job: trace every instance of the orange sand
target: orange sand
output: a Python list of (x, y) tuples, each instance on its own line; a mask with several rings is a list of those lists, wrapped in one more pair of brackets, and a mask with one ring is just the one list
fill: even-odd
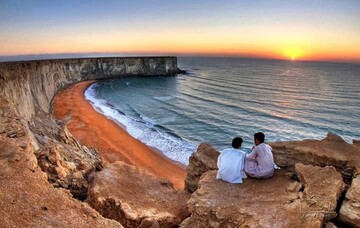
[(157, 151), (148, 147), (143, 143), (129, 135), (126, 131), (113, 121), (102, 115), (95, 110), (89, 102), (85, 99), (84, 92), (95, 81), (85, 81), (71, 86), (57, 94), (54, 99), (54, 115), (56, 119), (65, 119), (69, 118), (67, 122), (67, 127), (74, 136), (78, 139), (81, 144), (91, 148), (96, 148), (105, 159), (110, 162), (121, 161), (128, 163), (147, 170), (157, 176), (167, 179), (173, 183), (175, 188), (183, 189), (186, 172), (185, 167), (172, 161)]

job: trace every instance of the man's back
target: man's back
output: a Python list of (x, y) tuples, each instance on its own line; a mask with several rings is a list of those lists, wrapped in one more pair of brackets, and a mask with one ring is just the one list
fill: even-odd
[(232, 149), (226, 149), (222, 151), (219, 157), (217, 162), (218, 168), (217, 179), (221, 179), (228, 182), (233, 183), (242, 183), (242, 178), (246, 178), (246, 173), (245, 175), (244, 169), (246, 153), (238, 149), (230, 148)]

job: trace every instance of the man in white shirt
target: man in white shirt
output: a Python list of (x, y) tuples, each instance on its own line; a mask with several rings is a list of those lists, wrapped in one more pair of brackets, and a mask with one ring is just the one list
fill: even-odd
[(219, 156), (217, 162), (218, 170), (216, 178), (232, 183), (242, 183), (242, 179), (247, 177), (244, 171), (246, 153), (240, 150), (243, 140), (239, 137), (235, 137), (232, 142), (232, 148), (224, 149)]
[(261, 132), (257, 132), (259, 133), (254, 134), (254, 141), (255, 145), (253, 148), (251, 153), (246, 156), (245, 167), (245, 171), (250, 177), (262, 179), (260, 178), (268, 178), (273, 176), (274, 174), (274, 169), (275, 165), (272, 152), (272, 148), (268, 145), (264, 143), (265, 137), (265, 135)]

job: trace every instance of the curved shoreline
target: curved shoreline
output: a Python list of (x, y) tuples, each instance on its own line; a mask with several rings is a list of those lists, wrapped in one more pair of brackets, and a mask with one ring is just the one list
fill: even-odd
[(112, 120), (96, 111), (90, 103), (85, 99), (84, 92), (94, 81), (86, 81), (72, 85), (55, 95), (53, 102), (54, 106), (53, 116), (57, 119), (66, 120), (66, 125), (69, 130), (77, 139), (81, 144), (91, 148), (96, 148), (103, 157), (109, 162), (122, 161), (147, 170), (157, 176), (168, 179), (173, 184), (176, 189), (184, 189), (184, 181), (186, 174), (185, 167), (171, 160), (153, 148), (150, 148), (145, 144), (134, 138), (125, 130)]

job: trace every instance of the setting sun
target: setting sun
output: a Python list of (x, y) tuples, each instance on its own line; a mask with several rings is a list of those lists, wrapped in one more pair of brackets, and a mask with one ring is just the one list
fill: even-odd
[(303, 57), (304, 56), (303, 51), (298, 48), (290, 47), (292, 48), (286, 48), (284, 51), (284, 55), (287, 59), (291, 59), (292, 61), (300, 57)]

